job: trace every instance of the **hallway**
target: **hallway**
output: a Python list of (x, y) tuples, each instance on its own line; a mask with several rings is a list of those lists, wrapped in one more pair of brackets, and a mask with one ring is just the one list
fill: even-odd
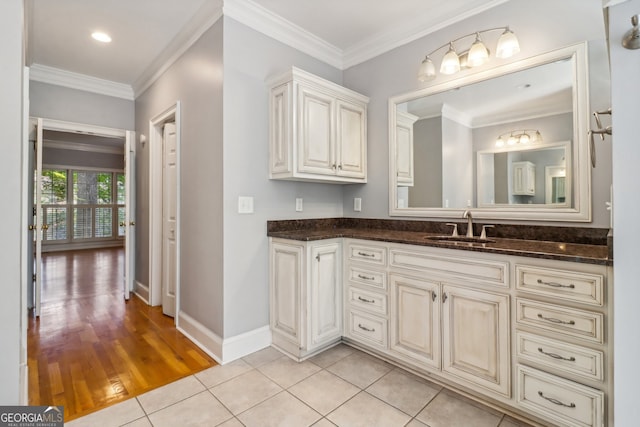
[(175, 329), (172, 318), (163, 315), (160, 307), (151, 307), (134, 295), (126, 302), (123, 297), (122, 284), (124, 273), (124, 250), (120, 248), (47, 253), (43, 257), (43, 287), (41, 316), (38, 320), (29, 316), (28, 335), (29, 405), (63, 405), (67, 421), (130, 398), (215, 365), (215, 361)]

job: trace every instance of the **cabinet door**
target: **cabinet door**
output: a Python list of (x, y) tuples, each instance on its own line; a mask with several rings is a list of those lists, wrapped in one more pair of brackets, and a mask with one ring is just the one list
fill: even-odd
[(414, 361), (439, 369), (441, 365), (440, 320), (440, 295), (438, 283), (395, 275), (390, 275), (391, 290), (390, 341), (390, 349), (403, 357), (407, 357)]
[(303, 246), (272, 242), (270, 249), (270, 300), (271, 304), (270, 321), (272, 332), (281, 336), (292, 343), (299, 345), (303, 342), (303, 333), (300, 320), (302, 301), (301, 292), (304, 274), (303, 264)]
[(278, 174), (291, 172), (292, 167), (291, 163), (292, 159), (291, 146), (291, 102), (290, 98), (291, 94), (291, 82), (271, 89), (270, 100), (270, 174)]
[(336, 119), (337, 117), (336, 149), (338, 154), (337, 159), (337, 171), (338, 175), (358, 178), (364, 178), (366, 175), (366, 111), (364, 107), (339, 100), (336, 103), (337, 112)]
[(510, 379), (509, 322), (509, 296), (501, 295), (444, 284), (442, 288), (443, 312), (442, 322), (443, 336), (443, 371), (454, 376), (468, 381), (486, 390), (497, 392), (506, 397), (511, 396)]
[(341, 252), (339, 243), (312, 245), (309, 252), (310, 259), (309, 302), (308, 318), (310, 323), (310, 340), (307, 350), (311, 350), (318, 345), (342, 336), (342, 319), (341, 264)]
[(335, 175), (337, 170), (334, 138), (335, 128), (334, 117), (335, 99), (324, 93), (299, 84), (298, 89), (298, 112), (297, 116), (298, 148), (298, 171), (302, 172), (320, 174)]
[(414, 182), (413, 138), (413, 125), (418, 117), (402, 112), (398, 112), (396, 116), (396, 130), (395, 141), (396, 145), (395, 149), (396, 157), (396, 179), (397, 185), (404, 186), (413, 186)]

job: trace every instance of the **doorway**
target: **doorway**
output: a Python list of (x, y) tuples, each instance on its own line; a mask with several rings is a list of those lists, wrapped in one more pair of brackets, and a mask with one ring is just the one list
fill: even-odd
[(161, 305), (163, 313), (174, 318), (177, 325), (179, 319), (180, 295), (180, 103), (179, 101), (150, 120), (149, 139), (150, 174), (149, 185), (150, 189), (149, 212), (150, 219), (149, 242), (150, 254), (149, 289), (142, 288), (142, 292), (148, 292), (147, 299), (152, 306)]
[[(62, 249), (77, 249), (93, 247), (121, 246), (124, 238), (125, 260), (126, 265), (121, 287), (126, 300), (133, 284), (134, 260), (134, 195), (135, 181), (132, 167), (135, 161), (133, 146), (133, 132), (82, 124), (38, 118), (30, 121), (30, 138), (33, 143), (29, 164), (33, 165), (32, 172), (24, 177), (29, 182), (24, 186), (33, 190), (34, 197), (28, 201), (28, 209), (34, 215), (29, 228), (34, 248), (28, 263), (28, 277), (32, 277), (33, 285), (28, 288), (27, 296), (28, 306), (36, 317), (40, 315), (42, 294), (42, 266), (43, 242), (48, 243), (49, 248)], [(48, 161), (43, 162), (45, 155)]]

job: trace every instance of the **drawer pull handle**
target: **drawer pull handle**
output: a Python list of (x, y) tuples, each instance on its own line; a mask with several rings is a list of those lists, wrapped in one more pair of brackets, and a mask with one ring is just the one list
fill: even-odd
[(371, 281), (375, 279), (374, 277), (367, 276), (360, 274), (359, 273), (357, 277), (364, 280), (368, 280)]
[(358, 300), (359, 300), (366, 303), (375, 303), (375, 300), (371, 300), (364, 298), (363, 298), (360, 296), (358, 296)]
[(375, 329), (370, 329), (361, 325), (362, 324), (358, 324), (358, 327), (363, 330), (367, 332), (375, 332)]
[(375, 257), (375, 255), (373, 254), (362, 252), (361, 253), (359, 250), (358, 255), (366, 257)]
[(540, 319), (550, 322), (558, 324), (575, 325), (575, 321), (571, 320), (569, 321), (565, 321), (560, 319), (548, 317), (544, 317), (541, 313), (536, 316)]
[(540, 346), (538, 350), (540, 353), (555, 359), (573, 362), (576, 360), (574, 356), (567, 358), (562, 356), (554, 353), (545, 352)]
[(547, 282), (540, 279), (538, 279), (536, 283), (540, 284), (556, 288), (565, 288), (574, 289), (576, 285), (572, 284), (566, 285), (555, 282)]
[(538, 391), (538, 395), (544, 399), (556, 405), (557, 405), (570, 408), (575, 408), (576, 406), (574, 403), (566, 404), (557, 399), (548, 397), (544, 395), (542, 391)]

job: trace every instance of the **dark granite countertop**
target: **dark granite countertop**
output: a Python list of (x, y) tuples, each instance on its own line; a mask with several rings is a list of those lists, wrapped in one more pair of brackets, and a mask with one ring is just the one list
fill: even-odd
[[(499, 226), (489, 229), (489, 243), (473, 243), (433, 240), (433, 236), (449, 236), (451, 228), (444, 223), (423, 221), (381, 220), (358, 220), (338, 218), (334, 219), (268, 221), (268, 236), (301, 241), (311, 241), (335, 238), (349, 238), (426, 246), (557, 260), (604, 265), (613, 265), (613, 258), (610, 250), (611, 239), (607, 238), (608, 230), (562, 227), (521, 226), (523, 233), (518, 233), (518, 226)], [(464, 236), (466, 223), (459, 225), (460, 235)], [(474, 224), (474, 232), (476, 227), (481, 228), (481, 224)], [(557, 236), (557, 240), (550, 240), (550, 236)]]

